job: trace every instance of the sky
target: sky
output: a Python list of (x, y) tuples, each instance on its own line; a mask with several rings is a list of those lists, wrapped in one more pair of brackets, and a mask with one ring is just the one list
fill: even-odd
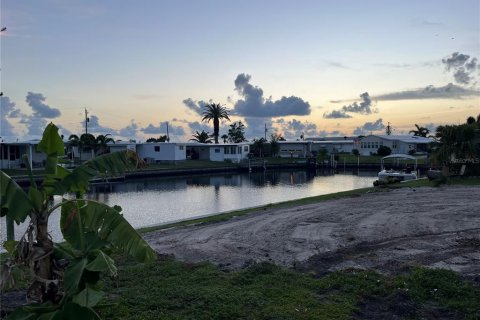
[(171, 141), (187, 141), (195, 131), (213, 132), (212, 123), (201, 122), (202, 107), (208, 103), (219, 103), (229, 109), (232, 122), (223, 121), (219, 135), (225, 134), (233, 121), (242, 121), (246, 126), (246, 136), (250, 139), (263, 137), (267, 126), (267, 135), (277, 133), (292, 141), (304, 137), (345, 136), (385, 132), (385, 127), (389, 122), (395, 134), (407, 134), (417, 124), (434, 130), (437, 125), (461, 123), (480, 112), (480, 25), (480, 0), (405, 0), (401, 1), (313, 0), (244, 0), (240, 1), (186, 0), (167, 1), (163, 0), (42, 0), (1, 0), (1, 27), (8, 28), (1, 33), (1, 85), (0, 136), (4, 139), (38, 139), (47, 123), (54, 122), (65, 137), (85, 132), (85, 108), (89, 115), (88, 131), (95, 134), (111, 134), (115, 139), (143, 141), (147, 138), (166, 134), (167, 122)]

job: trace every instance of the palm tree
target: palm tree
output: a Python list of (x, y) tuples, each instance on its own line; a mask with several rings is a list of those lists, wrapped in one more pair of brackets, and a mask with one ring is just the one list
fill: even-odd
[[(98, 155), (105, 153), (108, 153), (108, 143), (115, 143), (114, 139), (112, 137), (111, 139), (111, 134), (108, 134), (104, 135), (98, 135), (95, 139), (95, 146), (94, 144), (95, 149), (95, 153)], [(101, 151), (97, 153), (97, 151)]]
[(202, 132), (195, 131), (197, 132), (194, 134), (192, 139), (189, 140), (194, 141), (201, 143), (208, 143), (206, 144), (212, 143), (212, 140), (210, 135), (206, 132), (202, 130)]
[(220, 137), (222, 138), (224, 143), (226, 143), (228, 139), (228, 135), (226, 134), (224, 134)]
[[(81, 151), (82, 147), (83, 147), (80, 139), (77, 135), (73, 134), (69, 136), (68, 141), (68, 146), (71, 147), (77, 147), (79, 154), (80, 159), (81, 157)], [(71, 151), (73, 154), (73, 149)]]
[(428, 128), (422, 127), (416, 124), (415, 123), (415, 128), (416, 126), (417, 130), (410, 130), (409, 133), (413, 133), (415, 135), (413, 136), (427, 137), (427, 136), (430, 132), (430, 130)]
[(87, 133), (85, 133), (80, 136), (81, 147), (83, 150), (84, 151), (91, 151), (92, 155), (92, 159), (94, 156), (95, 148), (96, 140), (95, 142), (95, 137), (93, 134)]
[(210, 122), (210, 120), (213, 120), (214, 131), (213, 136), (215, 140), (215, 144), (218, 144), (219, 131), (220, 119), (226, 119), (230, 121), (228, 114), (228, 109), (227, 109), (219, 104), (216, 104), (212, 103), (205, 106), (204, 109), (202, 121)]

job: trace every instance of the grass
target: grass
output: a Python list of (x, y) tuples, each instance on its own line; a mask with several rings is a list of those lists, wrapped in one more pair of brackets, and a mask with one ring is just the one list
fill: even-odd
[(351, 319), (353, 314), (360, 311), (361, 304), (370, 297), (383, 298), (394, 295), (400, 292), (406, 294), (420, 310), (423, 305), (439, 306), (457, 314), (463, 315), (468, 319), (476, 319), (480, 314), (480, 292), (453, 272), (441, 270), (415, 269), (408, 274), (396, 277), (385, 277), (369, 271), (347, 271), (331, 273), (317, 279), (309, 274), (304, 274), (265, 263), (252, 266), (246, 269), (234, 272), (224, 271), (210, 264), (186, 264), (170, 259), (164, 259), (148, 265), (138, 265), (127, 259), (122, 258), (119, 269), (119, 279), (106, 281), (106, 289), (109, 297), (106, 302), (116, 304), (100, 311), (103, 318), (108, 319), (312, 319)]

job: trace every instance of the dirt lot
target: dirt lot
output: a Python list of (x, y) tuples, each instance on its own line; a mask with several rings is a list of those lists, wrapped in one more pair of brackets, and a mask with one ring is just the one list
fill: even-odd
[(224, 222), (158, 231), (146, 234), (144, 238), (161, 254), (172, 254), (179, 260), (190, 262), (209, 261), (227, 268), (240, 268), (259, 261), (271, 261), (280, 265), (322, 273), (345, 268), (369, 268), (385, 274), (394, 274), (407, 266), (418, 265), (451, 269), (469, 277), (480, 275), (480, 187), (460, 186), (445, 186), (437, 188), (405, 188), (365, 194), (361, 196), (322, 202), (309, 205), (260, 211)]

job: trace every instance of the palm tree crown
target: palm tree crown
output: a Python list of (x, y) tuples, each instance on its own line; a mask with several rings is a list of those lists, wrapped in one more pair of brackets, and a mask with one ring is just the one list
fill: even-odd
[(202, 130), (202, 132), (195, 131), (197, 132), (194, 135), (193, 133), (193, 138), (189, 140), (201, 143), (212, 143), (212, 141), (209, 134), (206, 132)]
[(226, 119), (230, 121), (228, 114), (228, 109), (218, 104), (217, 104), (212, 103), (205, 106), (204, 109), (202, 121), (210, 122), (210, 120), (213, 120), (214, 129), (213, 136), (215, 140), (215, 143), (218, 144), (219, 130), (219, 120), (222, 119)]

